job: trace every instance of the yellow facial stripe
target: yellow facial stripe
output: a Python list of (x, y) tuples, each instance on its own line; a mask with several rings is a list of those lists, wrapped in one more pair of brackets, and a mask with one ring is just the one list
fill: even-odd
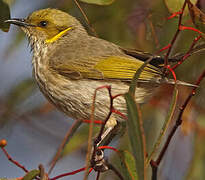
[(56, 41), (57, 40), (68, 31), (72, 29), (72, 27), (70, 27), (62, 31), (53, 37), (51, 38), (46, 40), (45, 42), (48, 43), (52, 43)]

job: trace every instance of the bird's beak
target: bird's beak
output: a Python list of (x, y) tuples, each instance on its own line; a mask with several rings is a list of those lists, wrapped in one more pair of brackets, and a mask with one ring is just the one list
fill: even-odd
[(27, 23), (25, 19), (11, 18), (13, 19), (10, 19), (3, 22), (8, 23), (23, 27), (34, 26), (36, 26), (28, 23)]

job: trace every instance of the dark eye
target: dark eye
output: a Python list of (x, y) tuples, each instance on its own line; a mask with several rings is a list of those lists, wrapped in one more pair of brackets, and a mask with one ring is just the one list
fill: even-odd
[(47, 21), (42, 21), (39, 23), (41, 27), (46, 27), (48, 23)]

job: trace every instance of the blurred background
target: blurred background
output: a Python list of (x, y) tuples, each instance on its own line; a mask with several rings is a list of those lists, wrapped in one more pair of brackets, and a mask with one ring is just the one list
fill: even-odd
[[(0, 139), (6, 138), (8, 142), (6, 149), (13, 158), (21, 163), (28, 169), (36, 169), (40, 163), (49, 169), (49, 163), (56, 151), (68, 129), (74, 121), (55, 109), (44, 97), (40, 92), (32, 77), (32, 70), (31, 61), (32, 55), (27, 40), (24, 35), (17, 27), (11, 26), (10, 31), (7, 33), (0, 31), (0, 129)], [(177, 28), (178, 18), (167, 19), (176, 8), (173, 10), (168, 1), (164, 0), (132, 0), (126, 1), (122, 0), (118, 0), (107, 6), (101, 6), (90, 4), (80, 3), (94, 29), (99, 37), (115, 43), (123, 47), (128, 48), (137, 49), (149, 52), (155, 53), (160, 49), (169, 44)], [(203, 80), (201, 86), (197, 89), (197, 93), (191, 101), (184, 114), (183, 119), (183, 123), (175, 135), (160, 167), (159, 179), (168, 180), (194, 179), (199, 180), (205, 179), (205, 144), (203, 140), (205, 136), (205, 82)], [(173, 87), (169, 85), (165, 85), (160, 87), (150, 101), (142, 106), (144, 126), (146, 134), (148, 152), (150, 152), (166, 116), (171, 100)], [(35, 10), (50, 7), (57, 8), (65, 11), (78, 18), (91, 34), (85, 20), (80, 11), (72, 0), (37, 0), (33, 1), (21, 0), (10, 0), (11, 17), (23, 18)], [(86, 151), (86, 142), (88, 130), (88, 126), (84, 125), (74, 137), (76, 142), (67, 147), (62, 158), (56, 166), (51, 175), (52, 176), (78, 169), (84, 166)], [(194, 83), (205, 68), (204, 53), (202, 52), (187, 59), (176, 71), (177, 79), (192, 83)], [(0, 177), (5, 177), (9, 178), (20, 177), (24, 175), (23, 171), (9, 162), (4, 155), (0, 151)], [(186, 52), (190, 46), (193, 40), (198, 34), (190, 31), (183, 31), (180, 35), (172, 53), (173, 55)], [(187, 87), (179, 87), (178, 108), (182, 104), (192, 89)], [(193, 26), (188, 11), (182, 22), (188, 26)], [(71, 177), (73, 179), (82, 179), (84, 173), (82, 172)], [(109, 172), (105, 174), (105, 179), (114, 179), (113, 174)], [(95, 179), (96, 174), (92, 172), (89, 179)], [(123, 143), (115, 142), (114, 145), (122, 147)], [(126, 135), (120, 139), (126, 139)], [(171, 1), (176, 5), (178, 2)], [(204, 39), (199, 42), (203, 43)]]

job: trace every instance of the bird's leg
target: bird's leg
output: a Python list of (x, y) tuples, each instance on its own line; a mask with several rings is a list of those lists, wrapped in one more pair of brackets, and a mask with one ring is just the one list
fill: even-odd
[(104, 153), (103, 149), (99, 149), (97, 148), (95, 152), (93, 150), (94, 155), (93, 153), (92, 158), (90, 162), (91, 166), (95, 171), (104, 172), (108, 170), (109, 170), (107, 163), (107, 160), (105, 160)]
[[(112, 134), (111, 131), (116, 128), (118, 124), (114, 116), (111, 115), (110, 119), (108, 120), (105, 126), (106, 129), (103, 133), (98, 141), (97, 141), (93, 143), (97, 143), (93, 145), (96, 145), (98, 148), (102, 142), (106, 140), (110, 133), (111, 134)], [(109, 144), (111, 140), (110, 139), (109, 143), (105, 143), (108, 144)], [(103, 145), (105, 145), (104, 142)]]
[(124, 124), (126, 123), (121, 123), (116, 121), (115, 118), (110, 118), (106, 125), (108, 127), (103, 133), (101, 136), (101, 140), (98, 142), (94, 141), (92, 152), (91, 163), (91, 167), (96, 171), (104, 172), (108, 170), (109, 170), (109, 165), (108, 160), (105, 159), (104, 154), (104, 149), (100, 149), (97, 147), (108, 145), (113, 139), (117, 135), (124, 133), (125, 128)]

